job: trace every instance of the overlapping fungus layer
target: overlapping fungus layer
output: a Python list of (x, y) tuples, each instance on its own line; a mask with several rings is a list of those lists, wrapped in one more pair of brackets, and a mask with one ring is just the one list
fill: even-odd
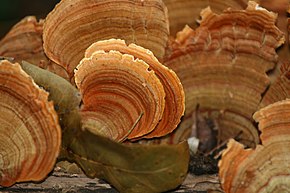
[[(106, 52), (102, 50), (97, 50), (83, 59), (77, 67), (75, 74), (75, 78), (76, 84), (83, 96), (83, 105), (82, 109), (83, 119), (83, 126), (93, 132), (98, 133), (118, 141), (122, 141), (128, 137), (130, 139), (140, 137), (152, 131), (160, 121), (164, 110), (165, 102), (165, 93), (162, 84), (153, 71), (149, 69), (149, 65), (142, 60), (136, 59), (131, 55), (121, 53), (117, 51), (112, 51)], [(134, 125), (137, 121), (136, 128)], [(142, 116), (140, 120), (137, 119)]]
[(250, 2), (246, 10), (233, 10), (229, 9), (219, 15), (215, 14), (208, 8), (204, 9), (201, 14), (202, 18), (200, 26), (195, 31), (187, 27), (177, 35), (177, 39), (169, 46), (165, 59), (165, 64), (176, 72), (180, 79), (184, 87), (186, 99), (186, 104), (185, 117), (178, 130), (179, 132), (183, 132), (191, 128), (192, 122), (191, 116), (197, 105), (200, 105), (200, 110), (206, 116), (213, 120), (217, 121), (219, 129), (219, 140), (226, 140), (233, 137), (238, 137), (245, 144), (252, 146), (259, 140), (257, 131), (253, 124), (252, 115), (257, 109), (261, 100), (261, 96), (265, 91), (270, 82), (266, 73), (274, 67), (278, 59), (275, 49), (283, 43), (283, 34), (275, 25), (276, 14), (260, 8), (255, 2)]
[(136, 0), (130, 1), (108, 0), (62, 0), (48, 16), (45, 21), (43, 39), (45, 52), (50, 59), (65, 67), (71, 78), (73, 75), (73, 71), (83, 57), (85, 50), (93, 43), (100, 40), (104, 40), (112, 38), (119, 38), (124, 40), (128, 43), (134, 43), (152, 51), (158, 59), (162, 59), (165, 52), (165, 48), (169, 33), (169, 27), (167, 15), (167, 9), (161, 0), (142, 1)]
[(263, 98), (259, 106), (259, 108), (261, 108), (279, 101), (284, 100), (288, 98), (290, 98), (290, 62), (286, 62), (282, 64), (282, 65), (275, 81), (271, 84), (269, 88), (263, 97)]
[(48, 93), (38, 87), (28, 75), (23, 71), (18, 63), (13, 64), (6, 60), (0, 61), (0, 97), (1, 95), (0, 107), (0, 186), (10, 186), (16, 182), (29, 181), (39, 181), (45, 178), (53, 168), (55, 162), (59, 152), (61, 141), (61, 130), (58, 121), (58, 117), (54, 109), (52, 102), (48, 102)]
[(126, 45), (124, 40), (120, 40), (113, 39), (109, 40), (101, 41), (95, 43), (86, 50), (85, 57), (90, 57), (95, 51), (99, 50), (103, 50), (108, 53), (111, 50), (115, 50), (120, 52), (123, 54), (127, 54), (131, 55), (135, 58), (142, 60), (148, 64), (150, 69), (154, 71), (156, 75), (161, 82), (164, 89), (166, 95), (164, 112), (160, 121), (154, 130), (150, 133), (144, 136), (145, 138), (158, 137), (163, 136), (173, 131), (177, 127), (184, 112), (185, 105), (184, 104), (184, 93), (183, 88), (176, 74), (158, 61), (150, 50), (148, 50), (134, 44)]
[(175, 37), (176, 33), (184, 28), (185, 25), (187, 25), (193, 28), (193, 29), (199, 26), (198, 25), (201, 10), (207, 7), (208, 6), (210, 6), (213, 11), (217, 13), (221, 13), (224, 9), (230, 8), (237, 9), (243, 9), (247, 7), (247, 4), (248, 0), (238, 0), (240, 1), (232, 0), (212, 0), (208, 1), (200, 0), (163, 0), (168, 9), (169, 20), (170, 24), (170, 35), (174, 37)]
[(258, 145), (255, 149), (244, 149), (243, 145), (233, 140), (230, 141), (227, 148), (222, 155), (222, 159), (219, 164), (219, 174), (222, 186), (225, 192), (229, 193), (233, 192), (237, 193), (250, 192), (287, 192), (290, 188), (290, 159), (289, 155), (290, 141), (290, 119), (289, 121), (290, 113), (290, 100), (286, 100), (282, 101), (279, 101), (260, 110), (254, 114), (254, 118), (259, 124), (259, 130), (262, 132), (261, 137), (262, 145)]

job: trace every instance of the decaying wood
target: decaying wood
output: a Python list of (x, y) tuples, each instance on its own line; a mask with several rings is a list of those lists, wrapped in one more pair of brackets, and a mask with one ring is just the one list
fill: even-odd
[[(6, 193), (19, 192), (38, 192), (36, 193), (45, 192), (62, 192), (66, 193), (71, 192), (83, 192), (87, 193), (91, 192), (110, 193), (115, 193), (119, 192), (103, 180), (95, 179), (91, 179), (82, 174), (69, 174), (62, 171), (55, 170), (46, 180), (40, 183), (25, 183), (17, 184), (11, 187), (7, 188), (0, 188), (0, 192)], [(178, 189), (171, 191), (172, 193), (193, 192), (199, 191), (206, 192), (204, 191), (217, 192), (223, 192), (220, 187), (218, 177), (215, 173), (214, 175), (204, 175), (198, 176), (188, 175), (186, 179), (182, 185)]]

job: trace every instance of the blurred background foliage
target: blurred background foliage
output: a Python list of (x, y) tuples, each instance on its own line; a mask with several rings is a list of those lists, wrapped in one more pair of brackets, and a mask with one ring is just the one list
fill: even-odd
[(11, 27), (19, 21), (26, 16), (33, 15), (35, 15), (38, 19), (41, 18), (45, 18), (46, 16), (54, 7), (60, 0), (0, 0), (0, 38), (1, 38), (9, 31)]

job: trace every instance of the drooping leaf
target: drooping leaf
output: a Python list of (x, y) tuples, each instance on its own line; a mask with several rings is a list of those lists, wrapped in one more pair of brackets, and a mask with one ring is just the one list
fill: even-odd
[(73, 109), (77, 108), (80, 104), (81, 98), (79, 91), (73, 86), (72, 86), (70, 82), (59, 76), (46, 70), (40, 68), (27, 62), (23, 61), (21, 65), (23, 70), (31, 76), (37, 84), (41, 86), (50, 93), (49, 98), (54, 101), (54, 104), (58, 112), (64, 114), (68, 112)]
[(79, 91), (69, 82), (63, 78), (55, 74), (24, 61), (23, 61), (21, 65), (23, 70), (33, 78), (36, 83), (50, 93), (49, 96), (49, 100), (52, 100), (54, 102), (54, 106), (59, 116), (61, 126), (63, 131), (62, 146), (65, 147), (69, 144), (72, 137), (80, 128), (81, 119), (79, 113), (79, 106), (81, 101), (81, 97)]
[(75, 138), (68, 149), (67, 156), (71, 160), (76, 161), (89, 177), (96, 177), (104, 179), (108, 181), (121, 192), (161, 192), (173, 189), (182, 183), (187, 173), (189, 158), (188, 142), (183, 142), (176, 145), (152, 145), (130, 144), (120, 144), (104, 137), (98, 136), (93, 134), (88, 131), (85, 131)]

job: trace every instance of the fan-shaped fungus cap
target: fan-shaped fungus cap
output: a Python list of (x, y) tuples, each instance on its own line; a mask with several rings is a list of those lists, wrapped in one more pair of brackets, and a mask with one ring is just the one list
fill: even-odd
[(113, 38), (118, 38), (123, 39), (128, 43), (134, 43), (151, 50), (158, 59), (162, 59), (165, 52), (165, 48), (169, 33), (169, 27), (167, 15), (167, 9), (161, 0), (146, 0), (142, 1), (138, 0), (127, 1), (111, 0), (62, 0), (48, 16), (45, 21), (43, 39), (45, 52), (50, 59), (65, 67), (72, 78), (73, 71), (83, 57), (85, 50), (93, 43), (97, 41)]
[(5, 60), (0, 62), (0, 150), (0, 186), (10, 186), (16, 182), (29, 181), (38, 181), (43, 180), (52, 169), (54, 165), (59, 152), (61, 141), (61, 130), (58, 121), (58, 117), (54, 109), (52, 102), (48, 102), (48, 93), (38, 87), (34, 82), (20, 67), (18, 63), (13, 64)]
[[(160, 121), (164, 110), (165, 102), (165, 93), (162, 84), (155, 74), (144, 61), (137, 59), (130, 55), (121, 53), (117, 51), (103, 52), (105, 51), (96, 51), (82, 60), (75, 71), (75, 78), (76, 84), (82, 94), (83, 98), (82, 115), (83, 113), (83, 127), (88, 129), (92, 132), (101, 134), (118, 141), (122, 141), (128, 137), (130, 139), (140, 137), (152, 131)], [(134, 124), (143, 113), (142, 117), (134, 128)]]
[(278, 102), (277, 102), (260, 110), (254, 114), (254, 119), (259, 122), (259, 130), (262, 132), (261, 137), (262, 145), (258, 145), (255, 149), (244, 149), (243, 145), (231, 139), (227, 148), (223, 153), (221, 161), (219, 163), (219, 175), (223, 189), (228, 193), (233, 192), (237, 193), (252, 192), (287, 192), (290, 188), (290, 159), (289, 155), (290, 141), (290, 99)]
[(43, 19), (38, 22), (34, 16), (27, 16), (17, 23), (0, 42), (0, 56), (11, 57), (15, 59), (15, 61), (20, 62), (24, 60), (40, 67), (48, 70), (68, 80), (68, 75), (65, 69), (61, 66), (49, 60), (46, 56), (43, 50), (42, 34), (43, 30)]
[(253, 146), (259, 140), (257, 131), (253, 124), (252, 115), (257, 109), (261, 100), (261, 96), (265, 91), (270, 82), (266, 72), (273, 68), (278, 60), (275, 49), (284, 42), (283, 34), (275, 25), (276, 14), (260, 8), (255, 2), (249, 2), (247, 10), (233, 10), (229, 9), (219, 15), (214, 13), (208, 8), (203, 10), (201, 14), (202, 18), (200, 26), (195, 31), (187, 27), (178, 34), (177, 38), (168, 49), (163, 63), (175, 71), (179, 77), (184, 87), (186, 99), (186, 107), (184, 120), (176, 131), (189, 129), (192, 124), (191, 118), (193, 112), (198, 104), (200, 105), (200, 111), (205, 113), (210, 119), (217, 120), (219, 131), (219, 140), (226, 140), (232, 137), (239, 136), (242, 142), (248, 145)]
[(154, 71), (157, 77), (158, 77), (162, 84), (166, 95), (164, 112), (162, 118), (155, 129), (150, 133), (145, 136), (145, 138), (158, 137), (163, 136), (173, 131), (177, 126), (180, 122), (180, 119), (184, 112), (185, 107), (184, 100), (184, 91), (179, 79), (176, 74), (158, 61), (150, 50), (148, 50), (134, 44), (126, 45), (125, 41), (117, 39), (109, 39), (111, 40), (99, 41), (91, 45), (86, 51), (85, 56), (90, 57), (95, 51), (99, 50), (103, 50), (108, 53), (111, 50), (115, 50), (120, 52), (123, 54), (128, 54), (133, 56), (138, 59), (142, 60), (148, 64), (150, 69)]

